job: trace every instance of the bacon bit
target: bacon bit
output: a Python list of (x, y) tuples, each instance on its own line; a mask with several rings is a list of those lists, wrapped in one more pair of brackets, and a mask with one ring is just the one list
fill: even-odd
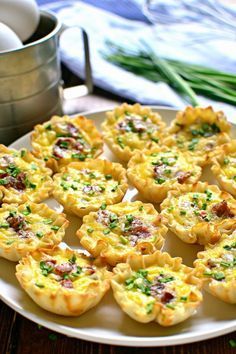
[(119, 123), (118, 122), (117, 128), (123, 132), (127, 132), (131, 131), (139, 133), (145, 132), (148, 128), (149, 127), (153, 126), (153, 124), (142, 121), (134, 116), (126, 116), (124, 120)]
[(14, 159), (13, 156), (9, 155), (5, 155), (1, 157), (0, 160), (0, 166), (4, 167), (8, 167), (9, 164), (13, 164), (14, 163)]
[(17, 216), (8, 216), (6, 219), (6, 220), (13, 229), (18, 232), (18, 231), (22, 229), (25, 230), (27, 227), (27, 225), (26, 225), (24, 217), (23, 217), (19, 215)]
[(79, 130), (71, 123), (67, 123), (66, 128), (66, 129), (71, 136), (75, 138), (78, 137), (79, 133)]
[(106, 226), (110, 223), (111, 219), (111, 217), (116, 214), (114, 214), (107, 210), (102, 210), (100, 209), (97, 213), (97, 222), (102, 224)]
[(57, 265), (55, 268), (56, 273), (60, 275), (63, 274), (71, 272), (73, 269), (73, 267), (71, 263), (64, 263)]
[(215, 204), (212, 208), (212, 212), (216, 214), (218, 217), (227, 218), (233, 218), (235, 216), (231, 211), (226, 201), (224, 199), (222, 202)]
[(83, 187), (82, 191), (87, 194), (92, 193), (98, 192), (98, 193), (102, 191), (101, 187), (95, 185), (93, 186), (89, 185), (91, 186), (87, 186)]
[(56, 260), (54, 259), (48, 259), (50, 260), (46, 260), (45, 263), (48, 267), (54, 268), (56, 264)]
[(92, 266), (88, 266), (84, 268), (85, 274), (86, 275), (91, 275), (95, 273), (96, 271)]
[(125, 231), (126, 234), (127, 232), (130, 236), (129, 237), (130, 244), (133, 246), (135, 246), (139, 240), (139, 239), (143, 239), (147, 238), (151, 236), (151, 234), (147, 226), (143, 224), (143, 223), (140, 219), (136, 218), (131, 222), (130, 227), (128, 231)]
[(205, 145), (205, 150), (208, 151), (212, 151), (213, 147), (214, 149), (215, 144), (212, 142), (210, 142)]
[(213, 261), (215, 260), (209, 259), (208, 258), (207, 265), (209, 268), (213, 268), (217, 266), (215, 262)]
[(26, 187), (25, 183), (26, 175), (24, 172), (21, 172), (17, 175), (16, 180), (14, 183), (13, 187), (18, 190), (24, 190)]
[(172, 292), (166, 291), (164, 292), (163, 293), (160, 299), (163, 304), (167, 304), (168, 303), (176, 297), (171, 293)]
[(64, 279), (60, 282), (62, 286), (69, 289), (73, 288), (73, 282), (69, 279)]
[(160, 296), (160, 295), (165, 287), (166, 286), (162, 283), (156, 282), (151, 286), (151, 296), (155, 297)]
[(159, 178), (163, 176), (164, 175), (164, 171), (166, 168), (167, 167), (163, 164), (159, 165), (154, 166), (153, 170), (154, 174), (154, 178)]
[(191, 172), (187, 171), (189, 172), (178, 171), (176, 174), (177, 180), (180, 184), (182, 184), (191, 176)]
[(35, 235), (32, 231), (20, 230), (18, 232), (19, 237), (24, 239), (33, 238)]

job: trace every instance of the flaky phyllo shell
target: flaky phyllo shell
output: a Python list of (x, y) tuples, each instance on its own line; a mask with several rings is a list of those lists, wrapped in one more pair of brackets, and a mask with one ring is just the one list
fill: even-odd
[(64, 214), (58, 213), (51, 209), (45, 204), (38, 204), (27, 202), (21, 205), (11, 204), (3, 204), (0, 210), (0, 256), (13, 261), (17, 261), (27, 254), (29, 252), (35, 251), (37, 249), (44, 249), (51, 248), (55, 245), (59, 244), (64, 236), (67, 227), (69, 223), (66, 219)]
[(133, 105), (129, 105), (125, 103), (117, 107), (112, 111), (107, 112), (107, 117), (102, 126), (104, 140), (112, 151), (120, 160), (127, 161), (131, 158), (136, 150), (142, 150), (145, 148), (149, 148), (157, 145), (159, 141), (162, 137), (165, 124), (158, 113), (154, 113), (149, 107), (143, 107), (137, 103)]
[(118, 163), (113, 163), (107, 160), (91, 159), (83, 162), (72, 163), (61, 170), (61, 173), (54, 175), (54, 184), (53, 195), (56, 200), (63, 205), (65, 210), (70, 213), (75, 214), (81, 217), (92, 211), (96, 211), (101, 207), (108, 205), (117, 203), (121, 201), (128, 187), (125, 169)]
[(199, 259), (194, 262), (196, 268), (197, 276), (204, 281), (204, 285), (205, 289), (213, 295), (222, 300), (229, 303), (236, 304), (236, 231), (230, 235), (224, 234), (218, 242), (214, 245), (206, 245), (205, 251), (197, 253)]
[(183, 241), (187, 243), (197, 243), (201, 244), (214, 243), (219, 239), (222, 233), (230, 233), (235, 228), (236, 214), (236, 200), (228, 193), (220, 190), (216, 185), (210, 185), (206, 182), (199, 182), (193, 185), (185, 185), (169, 192), (167, 197), (161, 205), (162, 214), (168, 221), (168, 227), (173, 232)]
[(62, 249), (58, 247), (47, 251), (36, 251), (23, 258), (16, 267), (16, 276), (22, 287), (27, 293), (38, 305), (46, 310), (60, 315), (69, 316), (78, 316), (98, 304), (104, 295), (108, 290), (110, 286), (110, 279), (111, 273), (104, 267), (99, 267), (94, 265), (90, 257), (76, 251), (68, 249)]
[(137, 321), (145, 323), (155, 321), (164, 326), (170, 326), (183, 321), (195, 313), (202, 300), (202, 295), (200, 291), (201, 286), (201, 282), (195, 275), (195, 270), (182, 264), (182, 258), (172, 258), (168, 253), (157, 251), (151, 255), (138, 256), (136, 255), (131, 256), (127, 263), (118, 264), (113, 270), (115, 275), (112, 279), (111, 283), (115, 299), (124, 312)]
[(175, 147), (170, 148), (165, 146), (158, 146), (149, 150), (139, 151), (129, 160), (127, 173), (129, 180), (138, 190), (141, 195), (146, 199), (154, 203), (159, 203), (166, 197), (169, 190), (174, 189), (183, 184), (192, 184), (198, 181), (201, 175), (201, 169), (190, 157), (187, 153), (179, 151)]
[(95, 257), (99, 257), (104, 261), (111, 265), (115, 265), (120, 262), (125, 262), (128, 257), (133, 254), (150, 254), (161, 248), (164, 242), (164, 237), (167, 231), (162, 218), (151, 204), (145, 204), (139, 201), (133, 202), (124, 202), (114, 205), (109, 206), (104, 210), (93, 212), (83, 218), (83, 223), (77, 234), (83, 247), (91, 253)]
[(51, 170), (46, 167), (44, 162), (34, 157), (30, 152), (25, 149), (22, 149), (18, 151), (13, 149), (9, 149), (3, 145), (0, 145), (0, 189), (3, 195), (2, 201), (5, 203), (15, 203), (20, 204), (26, 202), (27, 200), (38, 203), (49, 197), (52, 188)]
[(33, 153), (38, 157), (45, 160), (48, 167), (49, 167), (55, 172), (59, 171), (60, 168), (74, 161), (83, 161), (88, 158), (95, 158), (102, 153), (103, 142), (100, 134), (92, 121), (82, 116), (77, 116), (73, 118), (66, 116), (61, 117), (57, 116), (53, 116), (50, 121), (44, 122), (46, 123), (36, 125), (31, 136), (31, 141), (33, 148)]
[(232, 140), (228, 143), (223, 145), (220, 150), (218, 155), (214, 158), (212, 162), (213, 164), (211, 169), (220, 186), (235, 197), (236, 197), (236, 140)]
[(211, 106), (205, 108), (199, 107), (188, 107), (183, 111), (178, 112), (175, 119), (171, 123), (170, 127), (166, 129), (166, 137), (163, 142), (166, 146), (175, 146), (182, 151), (186, 151), (197, 164), (204, 165), (209, 163), (209, 159), (213, 157), (217, 152), (219, 146), (229, 141), (230, 125), (227, 121), (223, 112), (219, 111), (215, 112)]

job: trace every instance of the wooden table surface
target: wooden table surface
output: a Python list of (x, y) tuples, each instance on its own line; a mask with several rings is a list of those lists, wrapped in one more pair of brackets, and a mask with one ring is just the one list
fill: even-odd
[[(236, 353), (236, 348), (231, 348), (229, 340), (236, 340), (236, 332), (209, 340), (191, 344), (185, 345), (167, 347), (145, 348), (132, 348), (98, 344), (71, 338), (51, 331), (45, 328), (40, 328), (37, 324), (30, 321), (15, 312), (0, 300), (0, 354), (76, 354), (130, 354), (134, 353), (141, 354), (145, 351), (146, 354), (152, 354), (156, 353), (163, 354), (218, 354), (225, 354)], [(120, 98), (109, 95), (100, 90), (96, 90), (93, 94), (88, 96), (76, 99), (65, 104), (65, 111), (72, 114), (80, 111), (97, 110), (111, 108), (116, 104), (121, 102)]]

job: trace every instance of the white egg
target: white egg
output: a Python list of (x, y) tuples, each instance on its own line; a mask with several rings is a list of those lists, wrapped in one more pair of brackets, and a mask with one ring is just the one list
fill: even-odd
[(22, 42), (26, 40), (33, 34), (36, 29), (39, 22), (40, 17), (40, 13), (39, 9), (35, 0), (0, 0), (0, 22), (4, 23), (8, 26), (18, 35)]
[(9, 50), (21, 48), (23, 45), (21, 41), (14, 31), (6, 25), (5, 24), (0, 22), (0, 52), (3, 51), (7, 51)]

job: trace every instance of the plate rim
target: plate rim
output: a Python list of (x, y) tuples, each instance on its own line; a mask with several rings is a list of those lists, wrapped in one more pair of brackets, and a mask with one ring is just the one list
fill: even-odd
[[(118, 339), (110, 334), (104, 336), (92, 334), (81, 332), (79, 326), (77, 329), (56, 323), (51, 322), (40, 317), (34, 313), (27, 311), (15, 304), (13, 300), (4, 297), (0, 293), (0, 298), (5, 304), (24, 317), (53, 331), (66, 335), (70, 337), (84, 340), (97, 343), (120, 346), (135, 347), (137, 343), (141, 347), (152, 347), (171, 346), (191, 343), (214, 338), (218, 336), (230, 333), (236, 330), (236, 319), (227, 324), (224, 324), (222, 328), (216, 329), (210, 329), (205, 333), (196, 333), (188, 332), (171, 335), (151, 337), (137, 337), (120, 334)], [(69, 115), (72, 117), (78, 115), (90, 116), (94, 114), (101, 114), (113, 109), (113, 107), (109, 107), (108, 109), (94, 110), (90, 110)], [(149, 105), (148, 107), (155, 110), (170, 111), (178, 112), (180, 109), (171, 107)], [(28, 138), (30, 141), (30, 136), (31, 132), (28, 132), (13, 142), (9, 146), (10, 148), (16, 144), (19, 144), (23, 140)], [(236, 124), (230, 123), (236, 127)]]

